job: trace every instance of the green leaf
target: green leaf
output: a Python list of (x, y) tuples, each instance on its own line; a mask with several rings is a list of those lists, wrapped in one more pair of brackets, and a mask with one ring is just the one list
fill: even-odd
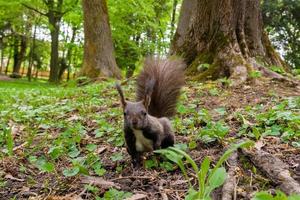
[(86, 147), (87, 150), (91, 152), (95, 151), (97, 147), (97, 145), (93, 144), (88, 144)]
[(106, 172), (107, 171), (103, 168), (99, 168), (94, 170), (97, 175), (99, 176), (103, 176)]
[(105, 200), (110, 200), (108, 199), (115, 200), (122, 200), (128, 198), (132, 196), (132, 193), (127, 192), (119, 191), (115, 189), (111, 188), (111, 189), (108, 190), (110, 191), (105, 192), (104, 197)]
[(115, 162), (115, 161), (119, 161), (123, 159), (123, 157), (122, 153), (115, 153), (111, 156), (111, 160)]
[(174, 169), (174, 167), (172, 163), (168, 162), (164, 162), (160, 163), (160, 166), (166, 170), (167, 171), (173, 171)]
[(210, 192), (222, 185), (225, 181), (227, 177), (227, 175), (226, 171), (224, 167), (220, 167), (222, 168), (218, 168), (217, 170), (213, 171), (213, 175), (212, 173), (208, 180), (209, 185), (210, 186), (206, 188), (206, 194), (210, 194)]
[(259, 192), (257, 193), (256, 193), (254, 198), (251, 199), (253, 200), (272, 200), (273, 198), (273, 196), (267, 192)]
[(73, 146), (72, 146), (68, 154), (71, 158), (73, 158), (77, 157), (80, 153), (80, 152), (75, 145)]
[(158, 166), (158, 163), (156, 159), (150, 159), (152, 160), (147, 160), (145, 161), (145, 165), (146, 169), (149, 169), (154, 168)]
[(191, 149), (191, 150), (196, 148), (197, 146), (197, 144), (195, 140), (193, 140), (189, 142), (189, 149)]
[(75, 167), (68, 169), (64, 169), (63, 171), (63, 175), (67, 177), (71, 177), (77, 175), (79, 173), (80, 169), (79, 167)]
[(8, 128), (4, 127), (3, 130), (4, 128), (4, 133), (6, 142), (6, 146), (8, 155), (11, 156), (13, 155), (14, 142), (12, 132), (10, 128)]

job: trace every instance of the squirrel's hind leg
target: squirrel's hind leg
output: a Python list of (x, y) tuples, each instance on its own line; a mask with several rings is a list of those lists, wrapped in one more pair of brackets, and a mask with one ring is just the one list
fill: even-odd
[(173, 146), (175, 142), (175, 136), (172, 130), (172, 127), (170, 122), (169, 119), (164, 117), (165, 118), (160, 118), (159, 120), (162, 125), (163, 125), (164, 131), (164, 136), (161, 143), (161, 148), (166, 148), (170, 146)]

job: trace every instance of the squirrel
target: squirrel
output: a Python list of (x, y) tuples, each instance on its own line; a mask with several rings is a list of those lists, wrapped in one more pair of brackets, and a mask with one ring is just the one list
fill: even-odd
[(136, 166), (140, 164), (143, 152), (150, 152), (162, 148), (166, 148), (175, 144), (175, 137), (169, 118), (175, 114), (177, 101), (180, 95), (180, 91), (185, 82), (184, 72), (185, 66), (184, 62), (180, 59), (176, 58), (168, 59), (162, 59), (150, 57), (145, 59), (144, 66), (137, 78), (136, 87), (136, 102), (126, 101), (121, 86), (117, 82), (116, 87), (120, 97), (124, 113), (124, 132), (127, 151), (131, 156), (133, 165)]

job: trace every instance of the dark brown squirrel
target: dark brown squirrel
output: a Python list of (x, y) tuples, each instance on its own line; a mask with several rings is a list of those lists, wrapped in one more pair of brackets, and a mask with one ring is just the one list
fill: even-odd
[(161, 148), (166, 148), (175, 144), (175, 136), (172, 130), (171, 124), (168, 118), (173, 116), (175, 114), (177, 101), (179, 97), (181, 89), (185, 82), (184, 73), (185, 64), (181, 59), (175, 58), (168, 59), (148, 58), (145, 61), (143, 69), (138, 76), (136, 86), (136, 102), (126, 101), (120, 85), (116, 83), (116, 87), (120, 95), (124, 114), (124, 127), (125, 139), (128, 153), (131, 155), (132, 161), (135, 166), (139, 165), (141, 162), (141, 157), (143, 152), (149, 152)]

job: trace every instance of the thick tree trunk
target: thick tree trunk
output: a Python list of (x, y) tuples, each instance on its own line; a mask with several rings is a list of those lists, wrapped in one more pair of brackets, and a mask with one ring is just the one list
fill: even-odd
[[(178, 27), (173, 40), (171, 48), (171, 54), (182, 55), (189, 66), (188, 73), (195, 76), (196, 79), (214, 79), (225, 76), (234, 79), (235, 85), (247, 81), (248, 75), (251, 71), (256, 70), (255, 64), (262, 63), (265, 65), (275, 65), (284, 66), (284, 63), (273, 49), (267, 36), (263, 31), (262, 19), (259, 0), (184, 0), (181, 11)], [(205, 62), (211, 66), (207, 69), (200, 69)], [(198, 71), (204, 71), (202, 74)]]
[(95, 78), (101, 75), (112, 77), (121, 78), (120, 70), (117, 66), (114, 54), (114, 50), (109, 22), (109, 18), (108, 13), (107, 4), (106, 0), (82, 0), (84, 15), (84, 54), (83, 65), (80, 74), (82, 76), (86, 76), (91, 78)]
[[(15, 40), (14, 49), (14, 59), (13, 72), (11, 76), (13, 78), (20, 78), (21, 76), (20, 71), (22, 62), (23, 62), (26, 53), (27, 43), (27, 39), (25, 35), (21, 35), (23, 36), (17, 36), (15, 37), (20, 37), (20, 44), (18, 39)], [(20, 49), (19, 47), (20, 46)]]

